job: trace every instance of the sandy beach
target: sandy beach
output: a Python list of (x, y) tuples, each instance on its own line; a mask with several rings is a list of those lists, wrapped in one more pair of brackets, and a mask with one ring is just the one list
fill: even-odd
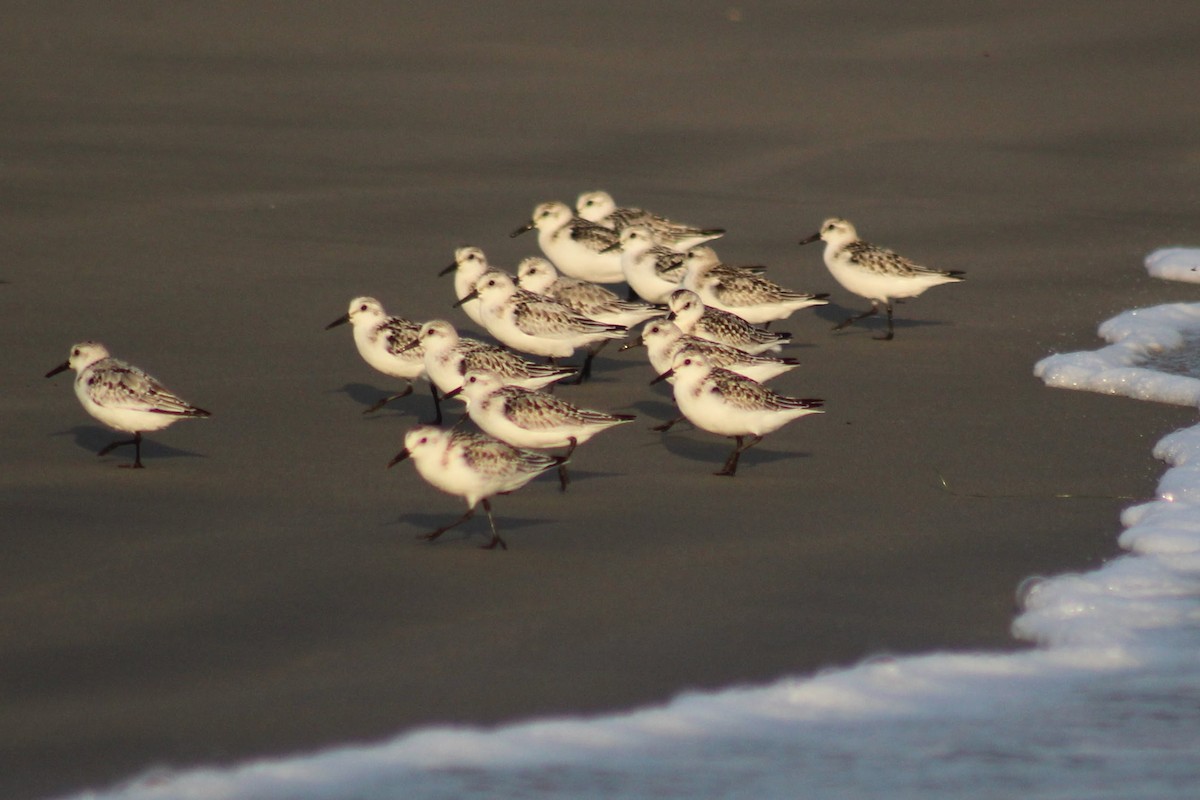
[[(693, 690), (752, 684), (886, 654), (1023, 646), (1008, 633), (1021, 579), (1093, 566), (1116, 553), (1119, 509), (1154, 492), (1153, 440), (1194, 420), (1195, 411), (1044, 388), (1031, 366), (1048, 353), (1095, 347), (1095, 325), (1125, 308), (1193, 299), (1195, 288), (1148, 279), (1140, 262), (1154, 248), (1198, 244), (1195, 73), (1200, 7), (1166, 2), (1130, 15), (1123, 3), (1015, 4), (981, 11), (942, 1), (904, 9), (876, 1), (828, 4), (616, 3), (579, 10), (557, 4), (271, 4), (41, 3), (12, 7), (0, 32), (3, 322), (0, 476), (0, 796), (21, 800), (106, 785), (153, 766), (219, 763), (371, 740), (431, 723), (478, 723), (633, 708)], [(483, 519), (431, 546), (413, 537), (462, 513), (462, 503), (427, 486), (408, 463), (384, 470), (409, 427), (432, 413), (426, 387), (368, 418), (361, 411), (396, 386), (361, 362), (347, 329), (323, 330), (356, 295), (374, 295), (393, 313), (470, 327), (440, 271), (460, 245), (478, 245), (503, 268), (537, 252), (534, 237), (509, 238), (537, 204), (599, 187), (626, 203), (729, 231), (715, 246), (726, 262), (766, 264), (780, 284), (833, 295), (831, 305), (788, 320), (803, 366), (773, 383), (782, 393), (825, 399), (827, 413), (792, 424), (746, 455), (735, 480), (713, 477), (730, 445), (700, 431), (649, 432), (674, 411), (640, 351), (603, 353), (594, 381), (561, 394), (588, 407), (640, 416), (578, 449), (568, 493), (549, 477), (494, 503), (508, 552), (481, 552)], [(120, 470), (130, 453), (94, 454), (115, 437), (80, 409), (68, 375), (42, 379), (82, 339), (96, 339), (214, 415), (147, 436), (144, 471)], [(854, 220), (862, 236), (934, 267), (966, 270), (968, 280), (897, 307), (896, 340), (874, 341), (875, 321), (834, 334), (832, 324), (866, 306), (832, 281), (817, 246), (796, 244), (832, 214)]]

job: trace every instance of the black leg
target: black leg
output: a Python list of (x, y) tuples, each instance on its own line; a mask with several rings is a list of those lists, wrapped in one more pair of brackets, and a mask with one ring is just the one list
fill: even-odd
[(449, 530), (471, 519), (475, 512), (475, 508), (473, 505), (464, 515), (454, 522), (429, 533), (418, 535), (416, 538), (427, 541), (434, 541), (444, 533)]
[(887, 326), (886, 332), (883, 336), (875, 337), (875, 338), (886, 341), (892, 340), (894, 336), (893, 321), (893, 306), (891, 302), (888, 302), (886, 306)]
[(439, 426), (443, 423), (443, 416), (439, 394), (437, 387), (431, 380), (430, 384), (435, 410), (435, 418), (433, 424)]
[(405, 397), (413, 392), (413, 388), (410, 382), (405, 390), (398, 394), (387, 397), (381, 400), (362, 412), (364, 415), (369, 414), (382, 408), (392, 401)]
[(834, 331), (843, 329), (860, 320), (878, 313), (878, 306), (873, 303), (871, 309), (867, 311), (849, 318), (840, 323), (833, 328)]
[(651, 430), (658, 432), (665, 432), (671, 429), (676, 424), (685, 420), (686, 418), (681, 416), (670, 420), (662, 424), (652, 427)]
[(114, 441), (98, 451), (97, 456), (100, 457), (106, 455), (118, 447), (129, 445), (134, 445), (135, 449), (135, 459), (133, 463), (128, 465), (120, 465), (125, 468), (143, 468), (140, 458), (140, 445), (142, 436), (140, 432), (137, 432), (132, 439)]
[(507, 545), (503, 539), (498, 534), (492, 514), (489, 499), (485, 498), (482, 502), (489, 521), (492, 533), (492, 538), (489, 543), (481, 546), (482, 549), (493, 549), (498, 545), (502, 549), (507, 550)]
[(735, 436), (736, 443), (735, 447), (727, 459), (722, 469), (714, 474), (718, 476), (727, 476), (731, 477), (735, 476), (740, 454), (742, 450), (742, 446), (743, 436)]

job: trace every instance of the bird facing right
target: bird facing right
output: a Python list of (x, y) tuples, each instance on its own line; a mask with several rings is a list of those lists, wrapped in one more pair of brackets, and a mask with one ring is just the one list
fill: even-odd
[(821, 239), (825, 242), (824, 261), (832, 276), (847, 290), (871, 301), (872, 309), (847, 319), (833, 329), (840, 330), (861, 319), (877, 314), (881, 305), (885, 306), (887, 317), (887, 331), (880, 339), (890, 340), (894, 337), (893, 320), (893, 301), (916, 297), (932, 286), (965, 280), (962, 271), (946, 271), (924, 267), (888, 249), (860, 240), (854, 226), (843, 218), (828, 218), (823, 222), (819, 231), (800, 241), (801, 246)]

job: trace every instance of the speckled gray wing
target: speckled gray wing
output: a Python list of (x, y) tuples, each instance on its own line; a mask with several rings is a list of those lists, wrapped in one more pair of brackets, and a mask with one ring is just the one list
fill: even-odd
[(539, 474), (555, 467), (560, 463), (560, 459), (546, 454), (512, 446), (487, 435), (468, 431), (457, 431), (452, 439), (452, 446), (461, 446), (464, 457), (470, 466), (482, 473), (501, 477)]
[(107, 359), (94, 367), (86, 382), (89, 395), (93, 402), (106, 408), (135, 410), (181, 416), (207, 416), (208, 412), (194, 407), (173, 393), (154, 378), (138, 368), (115, 359)]
[(648, 311), (652, 307), (644, 303), (623, 300), (617, 295), (601, 286), (585, 281), (564, 280), (560, 278), (548, 291), (547, 295), (583, 316), (588, 317), (598, 314), (616, 314), (626, 312)]
[(752, 345), (772, 343), (785, 343), (791, 339), (791, 333), (770, 331), (755, 326), (733, 313), (711, 307), (706, 307), (696, 327), (726, 343), (736, 346), (741, 342)]
[(732, 406), (749, 411), (794, 409), (803, 408), (819, 408), (824, 404), (821, 400), (813, 398), (794, 398), (781, 395), (753, 380), (722, 368), (711, 369), (707, 383), (710, 391), (719, 395)]
[(747, 366), (760, 365), (795, 365), (800, 363), (796, 358), (783, 358), (751, 353), (731, 345), (703, 339), (685, 334), (675, 343), (674, 352), (687, 347), (693, 348), (702, 353), (711, 366), (727, 368), (731, 365)]
[(519, 329), (528, 335), (545, 337), (570, 336), (585, 334), (623, 333), (626, 329), (621, 326), (611, 325), (586, 318), (576, 313), (560, 303), (546, 299), (517, 301), (514, 310), (514, 322)]
[(410, 344), (417, 340), (421, 325), (403, 318), (395, 317), (389, 317), (376, 328), (376, 335), (385, 337), (388, 352), (392, 355), (397, 355), (404, 351), (404, 357), (410, 357), (414, 360), (420, 360), (423, 356), (423, 345), (405, 351)]
[(618, 421), (625, 418), (595, 411), (579, 408), (553, 395), (531, 390), (525, 390), (518, 387), (502, 387), (497, 394), (503, 399), (505, 415), (513, 422), (523, 428), (530, 430), (539, 430), (557, 427), (564, 423), (589, 423), (598, 424)]
[(723, 305), (738, 306), (785, 302), (795, 300), (815, 299), (813, 295), (788, 290), (768, 279), (748, 272), (737, 272), (727, 271), (718, 275), (712, 283), (712, 292)]
[(934, 269), (919, 265), (889, 249), (877, 246), (861, 240), (857, 240), (844, 246), (843, 251), (847, 253), (851, 262), (871, 272), (883, 275), (895, 275), (905, 277), (912, 277), (920, 275), (954, 275), (959, 273)]
[(580, 218), (576, 218), (567, 226), (570, 230), (571, 238), (597, 253), (611, 248), (619, 242), (619, 236), (616, 231), (599, 224)]

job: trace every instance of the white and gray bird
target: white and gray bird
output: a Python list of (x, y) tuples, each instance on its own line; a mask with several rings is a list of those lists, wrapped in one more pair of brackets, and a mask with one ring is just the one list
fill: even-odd
[(477, 299), (464, 301), (462, 299), (472, 292), (478, 279), (491, 268), (483, 249), (472, 246), (465, 246), (455, 249), (454, 262), (440, 271), (439, 277), (454, 272), (454, 284), (455, 294), (461, 308), (475, 324), (482, 326)]
[[(347, 313), (325, 326), (326, 331), (347, 323), (352, 326), (354, 341), (359, 354), (367, 364), (383, 374), (406, 381), (406, 388), (399, 393), (384, 398), (362, 412), (366, 414), (378, 410), (391, 401), (404, 397), (413, 392), (413, 381), (425, 374), (423, 353), (419, 346), (409, 346), (416, 342), (420, 324), (403, 318), (387, 314), (380, 302), (376, 298), (363, 296), (350, 301)], [(432, 388), (436, 408), (438, 402), (436, 386)]]
[[(461, 390), (447, 396), (458, 396), (466, 402), (469, 417), (483, 431), (514, 446), (539, 449), (565, 447), (564, 457), (570, 457), (576, 447), (602, 431), (633, 420), (633, 415), (608, 413), (582, 408), (551, 394), (518, 386), (505, 386), (486, 373), (467, 372)], [(560, 470), (561, 488), (566, 489), (568, 479), (564, 465)]]
[(535, 207), (531, 221), (511, 233), (514, 237), (533, 229), (537, 229), (539, 246), (543, 253), (563, 273), (571, 277), (603, 284), (619, 283), (623, 281), (620, 252), (614, 247), (618, 240), (618, 234), (609, 228), (576, 216), (569, 206), (561, 202), (551, 200)]
[(104, 456), (117, 447), (133, 444), (135, 450), (135, 458), (130, 468), (143, 468), (140, 456), (142, 433), (160, 430), (183, 418), (202, 418), (211, 416), (210, 412), (191, 405), (166, 388), (163, 384), (139, 368), (111, 356), (103, 344), (90, 340), (73, 345), (68, 360), (46, 373), (47, 379), (71, 368), (76, 372), (74, 384), (75, 393), (86, 412), (110, 428), (133, 435), (132, 439), (115, 441), (100, 450), (97, 455)]
[(687, 289), (678, 289), (668, 297), (669, 317), (683, 332), (700, 338), (725, 344), (756, 354), (780, 350), (782, 345), (790, 342), (793, 336), (788, 332), (770, 331), (753, 325), (736, 314), (707, 306), (695, 292)]
[(643, 327), (637, 340), (623, 346), (622, 350), (640, 346), (646, 347), (649, 361), (657, 376), (671, 368), (676, 354), (687, 348), (703, 355), (713, 367), (721, 367), (761, 382), (767, 381), (799, 366), (799, 360), (752, 353), (727, 345), (684, 334), (677, 325), (663, 317), (648, 321)]
[(881, 305), (886, 309), (887, 329), (881, 340), (893, 339), (893, 302), (916, 297), (933, 286), (965, 280), (963, 272), (954, 270), (940, 270), (922, 266), (888, 249), (860, 240), (854, 226), (843, 218), (828, 218), (823, 222), (819, 231), (800, 241), (801, 245), (821, 240), (825, 241), (824, 262), (833, 277), (847, 290), (871, 301), (872, 309), (847, 319), (833, 328), (840, 330), (866, 317), (878, 314)]
[(697, 293), (706, 305), (734, 313), (753, 324), (762, 324), (787, 318), (797, 310), (828, 303), (827, 294), (813, 294), (787, 289), (760, 274), (723, 264), (709, 247), (699, 247), (688, 251), (685, 256), (685, 272), (681, 282), (682, 287)]
[(559, 274), (551, 262), (544, 258), (534, 256), (523, 259), (517, 266), (517, 282), (519, 287), (559, 302), (583, 316), (601, 322), (630, 327), (662, 314), (662, 308), (643, 302), (624, 300), (601, 285)]
[(652, 233), (656, 242), (680, 250), (695, 246), (722, 236), (726, 232), (719, 228), (704, 228), (672, 221), (654, 213), (639, 208), (619, 207), (611, 195), (604, 191), (588, 191), (579, 195), (576, 202), (576, 212), (580, 217), (600, 224), (619, 232), (625, 228), (634, 225), (646, 226)]
[(505, 384), (517, 385), (532, 389), (538, 389), (575, 374), (576, 369), (568, 367), (559, 367), (531, 362), (508, 349), (460, 335), (450, 322), (443, 320), (432, 320), (423, 324), (418, 332), (417, 341), (423, 349), (426, 373), (432, 382), (444, 393), (450, 393), (460, 388), (467, 372), (487, 373)]
[[(581, 316), (563, 304), (520, 288), (508, 274), (498, 270), (491, 270), (478, 280), (474, 291), (466, 297), (479, 299), (481, 319), (488, 332), (503, 344), (518, 351), (555, 359), (569, 357), (579, 348), (586, 348), (606, 339), (624, 338), (628, 329), (623, 326), (603, 323)], [(590, 370), (592, 353), (590, 351), (581, 368), (580, 380), (586, 378)]]
[(524, 486), (538, 476), (564, 464), (565, 458), (514, 447), (485, 434), (455, 429), (445, 430), (432, 426), (421, 425), (409, 430), (405, 436), (404, 447), (388, 464), (388, 468), (410, 457), (422, 478), (439, 490), (463, 498), (468, 506), (467, 512), (455, 522), (418, 537), (431, 542), (447, 531), (467, 521), (474, 515), (476, 506), (482, 504), (489, 521), (492, 539), (482, 547), (507, 549), (507, 544), (498, 534), (489, 499), (498, 494), (508, 494)]
[(735, 475), (741, 453), (761, 442), (764, 436), (777, 430), (794, 419), (821, 411), (823, 401), (816, 398), (797, 398), (781, 395), (754, 380), (722, 368), (712, 366), (703, 355), (685, 349), (676, 355), (671, 369), (657, 377), (653, 382), (674, 378), (673, 392), (677, 406), (686, 419), (698, 428), (718, 435), (735, 438), (735, 446), (718, 475), (731, 477)]

